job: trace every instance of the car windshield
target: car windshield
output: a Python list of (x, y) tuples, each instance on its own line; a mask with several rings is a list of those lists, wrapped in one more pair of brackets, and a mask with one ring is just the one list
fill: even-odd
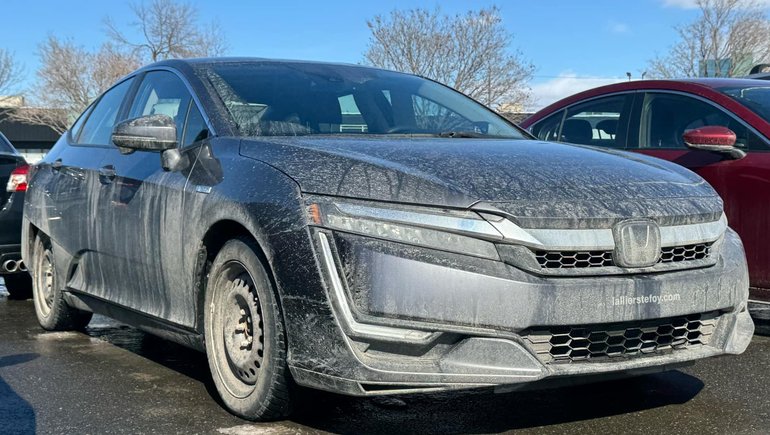
[(445, 137), (500, 138), (524, 139), (526, 134), (484, 106), (449, 88), (434, 82), (414, 76), (363, 67), (307, 63), (252, 63), (223, 63), (210, 65), (198, 71), (214, 87), (243, 136), (330, 135), (425, 135)]
[(720, 91), (736, 100), (766, 120), (770, 122), (770, 87), (766, 86), (753, 86), (749, 87), (743, 86), (744, 87), (722, 88)]

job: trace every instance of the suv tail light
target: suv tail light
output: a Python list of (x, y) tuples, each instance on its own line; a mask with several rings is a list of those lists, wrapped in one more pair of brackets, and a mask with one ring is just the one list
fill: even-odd
[(7, 184), (7, 192), (26, 192), (28, 183), (29, 165), (24, 165), (16, 168), (11, 174)]

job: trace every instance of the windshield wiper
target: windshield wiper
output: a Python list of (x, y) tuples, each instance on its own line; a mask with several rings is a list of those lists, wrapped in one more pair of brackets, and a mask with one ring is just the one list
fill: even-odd
[(487, 138), (491, 136), (485, 134), (471, 131), (445, 131), (437, 134), (438, 137), (447, 138)]

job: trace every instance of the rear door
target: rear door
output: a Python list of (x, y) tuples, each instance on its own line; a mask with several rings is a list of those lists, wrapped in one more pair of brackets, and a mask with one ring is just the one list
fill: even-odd
[[(100, 206), (105, 212), (105, 218), (97, 224), (108, 242), (105, 245), (105, 285), (109, 290), (106, 298), (123, 306), (180, 324), (193, 326), (193, 300), (183, 288), (182, 256), (197, 254), (183, 252), (184, 220), (185, 189), (189, 169), (178, 172), (164, 171), (160, 152), (136, 151), (125, 155), (117, 149), (111, 149), (102, 164), (112, 173)], [(206, 137), (206, 128), (197, 106), (183, 81), (173, 72), (165, 70), (149, 71), (141, 80), (126, 116), (127, 119), (153, 114), (166, 114), (175, 120), (177, 128), (177, 140), (190, 165), (195, 161), (197, 149), (189, 146)]]
[(532, 126), (532, 133), (541, 140), (556, 141), (618, 149), (625, 149), (626, 135), (634, 99), (634, 93), (622, 93), (593, 99), (558, 112)]
[[(752, 287), (770, 288), (770, 230), (770, 148), (768, 141), (741, 120), (709, 101), (680, 93), (651, 91), (640, 93), (634, 109), (634, 121), (628, 143), (629, 149), (642, 153), (671, 161), (693, 170), (709, 182), (724, 200), (726, 213), (731, 227), (737, 231), (743, 240), (748, 260)], [(735, 132), (737, 137), (736, 146), (747, 153), (746, 157), (735, 161), (724, 154), (687, 148), (682, 137), (684, 131), (707, 125), (725, 126)]]
[[(101, 212), (98, 208), (98, 199), (102, 183), (99, 174), (101, 162), (110, 148), (114, 148), (110, 139), (112, 129), (120, 115), (126, 97), (132, 86), (133, 78), (128, 78), (114, 86), (103, 94), (62, 139), (67, 142), (67, 146), (59, 148), (45, 159), (43, 164), (39, 165), (35, 177), (44, 192), (45, 203), (36, 205), (43, 207), (43, 214), (49, 227), (49, 235), (58, 247), (63, 248), (68, 257), (58, 257), (57, 264), (67, 267), (72, 266), (71, 270), (61, 270), (62, 275), (70, 277), (67, 286), (74, 290), (100, 295), (104, 290), (99, 259), (102, 239), (96, 224), (101, 217)], [(63, 255), (58, 251), (54, 249), (54, 255)]]

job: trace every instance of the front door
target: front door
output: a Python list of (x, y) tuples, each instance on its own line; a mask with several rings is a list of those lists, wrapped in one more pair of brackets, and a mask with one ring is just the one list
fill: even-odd
[[(109, 252), (109, 270), (107, 286), (111, 289), (110, 300), (129, 308), (182, 325), (190, 326), (194, 324), (194, 301), (184, 284), (182, 267), (184, 256), (197, 254), (182, 252), (185, 216), (184, 209), (188, 171), (171, 172), (163, 170), (160, 152), (136, 151), (126, 155), (114, 148), (103, 163), (113, 171), (113, 177), (106, 195), (106, 217), (101, 221), (102, 233), (110, 235)], [(195, 161), (195, 150), (184, 146), (186, 121), (191, 110), (198, 110), (185, 85), (175, 73), (164, 71), (150, 71), (143, 77), (127, 115), (127, 119), (153, 114), (166, 114), (176, 121), (178, 142), (191, 164)]]

